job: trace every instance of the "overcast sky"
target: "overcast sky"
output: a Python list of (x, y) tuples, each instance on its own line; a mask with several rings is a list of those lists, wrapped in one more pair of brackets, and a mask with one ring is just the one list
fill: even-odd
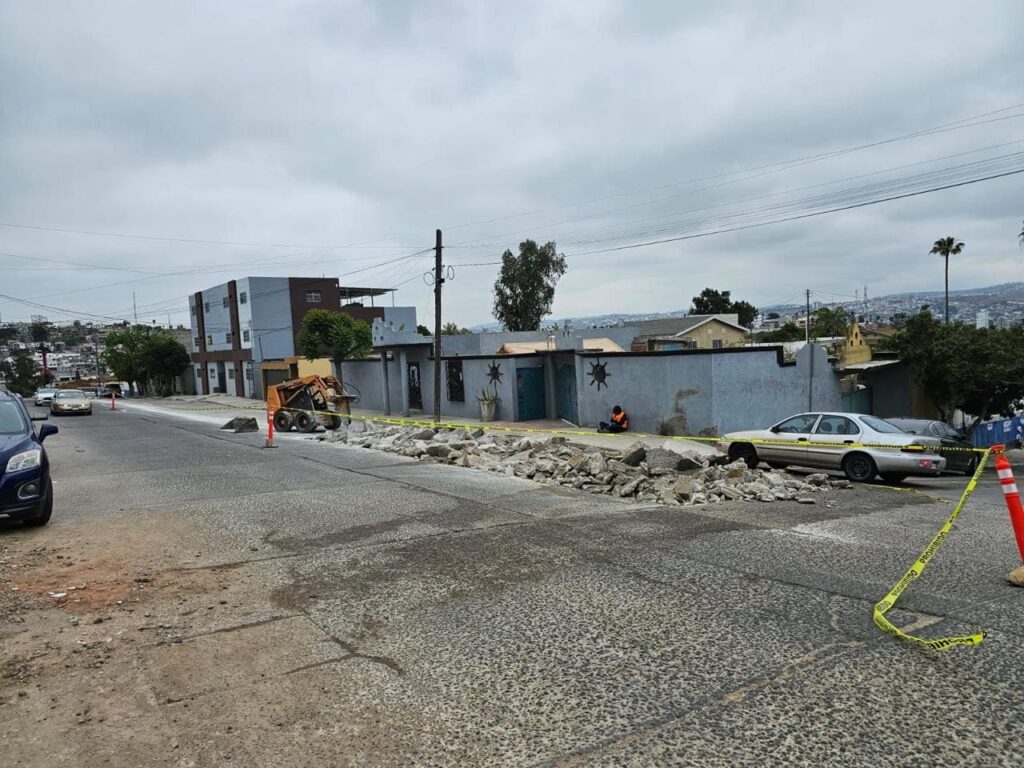
[[(140, 321), (188, 322), (187, 294), (245, 275), (330, 275), (349, 285), (398, 286), (397, 303), (432, 312), (430, 292), (421, 279), (432, 255), (395, 260), (433, 245), (435, 228), (445, 230), (447, 263), (493, 262), (522, 239), (555, 240), (569, 261), (556, 295), (554, 316), (683, 309), (705, 285), (727, 290), (760, 306), (801, 297), (805, 288), (841, 295), (942, 288), (941, 261), (927, 253), (935, 238), (953, 234), (968, 244), (950, 269), (954, 288), (1024, 280), (1024, 256), (1015, 240), (1024, 215), (1024, 174), (843, 212), (626, 250), (608, 248), (718, 231), (1024, 168), (1024, 3), (1007, 2), (716, 3), (579, 1), (575, 2), (245, 2), (0, 0), (0, 223), (234, 244), (112, 237), (0, 225), (0, 292), (61, 309), (35, 309), (0, 298), (3, 320), (43, 314), (56, 321), (81, 313), (130, 318), (135, 290)], [(490, 321), (495, 266), (458, 266), (446, 292), (445, 319), (466, 325)], [(855, 151), (785, 164), (939, 127), (948, 129)]]

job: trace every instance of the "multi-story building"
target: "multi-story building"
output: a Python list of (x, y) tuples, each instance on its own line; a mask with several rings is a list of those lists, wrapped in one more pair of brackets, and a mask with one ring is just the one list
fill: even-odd
[(282, 362), (298, 355), (297, 336), (304, 316), (310, 309), (326, 309), (350, 314), (371, 323), (375, 318), (415, 326), (415, 308), (387, 308), (365, 307), (354, 300), (388, 294), (392, 289), (339, 287), (338, 278), (272, 277), (250, 277), (221, 284), (198, 292), (189, 298), (193, 347), (192, 358), (197, 392), (203, 394), (218, 392), (244, 397), (262, 397), (267, 382), (264, 367), (275, 370), (274, 380), (279, 379)]

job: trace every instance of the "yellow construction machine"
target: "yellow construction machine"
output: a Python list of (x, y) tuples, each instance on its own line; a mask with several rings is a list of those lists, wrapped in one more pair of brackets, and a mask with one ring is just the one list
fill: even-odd
[(300, 432), (313, 432), (319, 424), (329, 430), (336, 430), (351, 412), (351, 403), (358, 400), (358, 396), (347, 394), (339, 380), (332, 376), (309, 375), (267, 387), (267, 406), (268, 418), (272, 419), (275, 431), (287, 433), (293, 426)]

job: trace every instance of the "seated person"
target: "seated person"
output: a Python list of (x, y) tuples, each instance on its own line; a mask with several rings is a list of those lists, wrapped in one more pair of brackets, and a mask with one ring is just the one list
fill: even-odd
[(629, 420), (628, 415), (619, 405), (615, 405), (612, 411), (611, 417), (611, 422), (600, 422), (598, 432), (619, 433), (628, 431), (629, 427)]

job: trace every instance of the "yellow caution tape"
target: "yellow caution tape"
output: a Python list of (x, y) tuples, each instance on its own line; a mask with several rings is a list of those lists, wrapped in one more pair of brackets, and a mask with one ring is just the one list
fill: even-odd
[(968, 499), (976, 487), (991, 452), (986, 448), (973, 475), (955, 507), (945, 522), (922, 553), (884, 597), (873, 607), (873, 621), (878, 628), (901, 639), (929, 649), (939, 651), (958, 646), (972, 646), (981, 643), (985, 636), (984, 632), (968, 635), (932, 639), (918, 637), (905, 632), (894, 625), (886, 618), (886, 614), (892, 609), (905, 589), (920, 576), (951, 530), (954, 523), (964, 508)]

